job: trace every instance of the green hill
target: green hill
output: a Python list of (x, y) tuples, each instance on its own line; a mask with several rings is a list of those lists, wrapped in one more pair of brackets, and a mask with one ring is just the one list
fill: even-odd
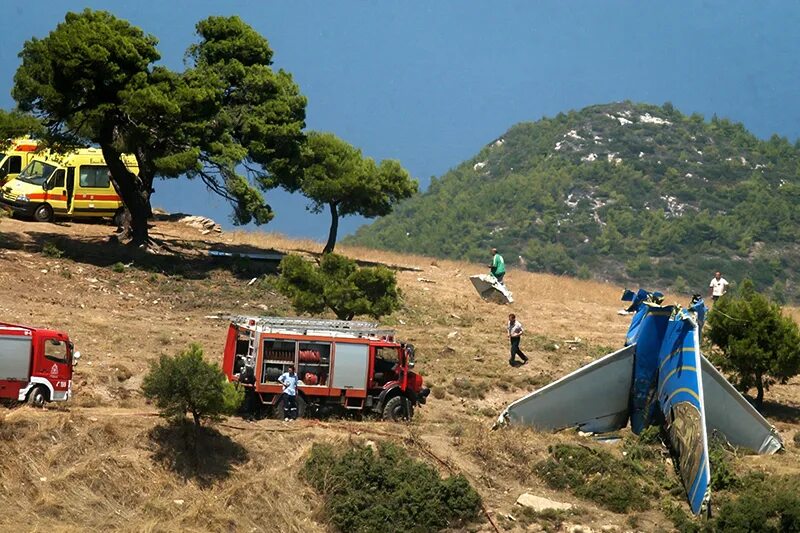
[(681, 291), (705, 291), (714, 270), (720, 270), (733, 283), (747, 276), (782, 300), (800, 300), (800, 144), (775, 136), (764, 142), (747, 131), (743, 125), (715, 117), (708, 122), (700, 115), (685, 116), (668, 104), (657, 106), (626, 102), (595, 106), (515, 126), (469, 160), (432, 181), (427, 191), (401, 204), (392, 214), (358, 230), (347, 242), (372, 247), (447, 257), (489, 261), (488, 247), (497, 246), (508, 262), (529, 269)]

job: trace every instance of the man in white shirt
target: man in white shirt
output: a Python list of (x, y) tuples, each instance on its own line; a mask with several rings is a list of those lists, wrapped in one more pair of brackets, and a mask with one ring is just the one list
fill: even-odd
[(715, 303), (720, 297), (726, 293), (729, 283), (722, 277), (720, 272), (716, 272), (714, 277), (711, 281), (709, 285), (709, 294)]
[(517, 321), (514, 314), (509, 314), (509, 320), (507, 325), (508, 335), (511, 345), (509, 365), (516, 366), (516, 356), (519, 355), (522, 360), (521, 366), (528, 362), (528, 358), (521, 350), (519, 346), (520, 342), (520, 338), (524, 331), (521, 323)]
[(299, 380), (293, 365), (289, 365), (288, 372), (285, 372), (278, 377), (278, 381), (283, 385), (283, 399), (282, 397), (284, 416), (284, 421), (288, 421), (297, 419), (298, 410), (296, 398), (297, 394), (297, 387)]

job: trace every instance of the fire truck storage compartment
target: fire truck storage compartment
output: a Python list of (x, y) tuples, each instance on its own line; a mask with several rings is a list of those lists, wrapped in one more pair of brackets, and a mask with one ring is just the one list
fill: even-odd
[(279, 376), (288, 370), (288, 365), (294, 365), (296, 349), (296, 342), (283, 340), (265, 339), (263, 350), (263, 360), (261, 382), (266, 383), (270, 381), (276, 381)]
[(330, 373), (331, 347), (330, 343), (318, 342), (300, 342), (298, 349), (298, 358), (299, 364), (298, 375), (305, 385), (314, 385), (327, 386), (328, 377)]
[(349, 389), (366, 389), (366, 385), (369, 359), (368, 355), (369, 347), (367, 344), (360, 344), (341, 342), (337, 342), (335, 348), (333, 368), (333, 381), (332, 385), (334, 388)]
[(31, 337), (20, 335), (0, 335), (0, 380), (23, 380), (27, 381), (29, 377), (31, 361)]

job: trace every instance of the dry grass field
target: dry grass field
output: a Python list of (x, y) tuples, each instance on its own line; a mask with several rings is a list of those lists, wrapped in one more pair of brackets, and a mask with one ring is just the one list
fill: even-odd
[[(619, 316), (621, 286), (511, 270), (506, 279), (516, 301), (510, 308), (479, 300), (467, 277), (487, 270), (483, 265), (344, 247), (336, 250), (357, 259), (397, 266), (404, 307), (384, 322), (417, 347), (419, 369), (433, 390), (429, 404), (419, 409), (410, 425), (346, 419), (304, 420), (290, 425), (268, 419), (248, 423), (233, 416), (200, 438), (201, 460), (195, 465), (181, 449), (179, 431), (165, 427), (138, 390), (149, 363), (163, 353), (175, 353), (194, 341), (202, 344), (210, 361), (220, 361), (227, 322), (207, 317), (222, 314), (287, 315), (291, 308), (259, 273), (260, 265), (213, 261), (206, 256), (207, 249), (317, 253), (323, 245), (264, 233), (237, 232), (205, 235), (177, 222), (156, 222), (151, 233), (161, 243), (164, 255), (144, 255), (109, 240), (111, 227), (100, 224), (41, 224), (3, 218), (0, 227), (0, 321), (66, 329), (83, 355), (75, 377), (75, 397), (67, 404), (39, 410), (17, 406), (0, 407), (0, 527), (4, 530), (49, 531), (328, 531), (319, 499), (296, 475), (312, 442), (392, 439), (448, 471), (464, 473), (481, 494), (491, 518), (504, 532), (523, 529), (507, 516), (519, 513), (514, 501), (524, 491), (575, 504), (581, 511), (572, 521), (597, 530), (615, 525), (619, 530), (669, 531), (672, 527), (656, 506), (632, 520), (566, 493), (553, 492), (532, 474), (531, 465), (547, 455), (547, 446), (558, 442), (594, 444), (570, 431), (552, 434), (523, 429), (489, 430), (495, 418), (508, 402), (622, 345), (630, 317)], [(800, 454), (791, 441), (800, 423), (800, 378), (768, 390), (766, 413), (787, 443), (787, 452), (772, 457), (739, 457), (740, 468), (800, 474)], [(532, 363), (515, 369), (507, 365), (506, 314), (513, 310), (527, 329), (522, 345)], [(471, 528), (475, 531), (495, 531), (486, 519)], [(668, 295), (667, 300), (685, 302), (686, 298)]]

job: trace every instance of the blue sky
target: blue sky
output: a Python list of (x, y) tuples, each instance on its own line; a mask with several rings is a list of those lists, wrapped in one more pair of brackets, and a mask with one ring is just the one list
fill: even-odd
[[(375, 159), (396, 158), (426, 187), (430, 176), (440, 175), (469, 157), (514, 124), (589, 105), (627, 99), (659, 104), (670, 100), (679, 110), (732, 118), (763, 138), (777, 132), (793, 141), (800, 136), (800, 38), (800, 2), (693, 1), (657, 2), (625, 1), (313, 1), (99, 1), (40, 0), (6, 5), (0, 41), (0, 107), (13, 107), (10, 91), (20, 49), (27, 38), (47, 36), (68, 10), (106, 9), (157, 36), (163, 64), (180, 70), (186, 47), (195, 41), (194, 23), (209, 15), (239, 15), (269, 40), (275, 52), (275, 65), (291, 72), (309, 100), (307, 120), (308, 128), (334, 132)], [(172, 210), (208, 215), (230, 228), (228, 205), (204, 190), (202, 184), (171, 180), (157, 184), (153, 204)], [(261, 229), (323, 240), (327, 235), (329, 216), (308, 214), (305, 198), (272, 191), (267, 195), (277, 217)], [(340, 223), (340, 235), (353, 231), (364, 219), (348, 217)]]

